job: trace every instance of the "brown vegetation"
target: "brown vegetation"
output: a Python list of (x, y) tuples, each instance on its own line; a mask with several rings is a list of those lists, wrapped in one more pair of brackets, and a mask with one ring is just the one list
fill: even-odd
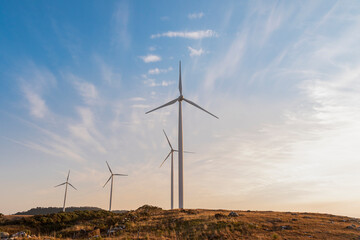
[(174, 210), (163, 210), (159, 208), (146, 205), (136, 210), (118, 214), (102, 211), (80, 211), (72, 213), (61, 213), (30, 217), (15, 220), (3, 219), (0, 224), (0, 231), (6, 231), (10, 233), (26, 230), (37, 235), (55, 236), (59, 238), (79, 238), (83, 239), (99, 235), (104, 239), (114, 238), (119, 239), (360, 239), (360, 219), (324, 214), (280, 212), (262, 211), (235, 211), (231, 215), (229, 210), (206, 210), (196, 209)]

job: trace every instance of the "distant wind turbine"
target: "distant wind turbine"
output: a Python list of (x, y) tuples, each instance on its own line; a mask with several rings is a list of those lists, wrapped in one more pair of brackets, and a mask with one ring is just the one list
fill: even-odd
[[(168, 143), (170, 147), (170, 151), (166, 158), (165, 159), (160, 166), (161, 167), (169, 157), (171, 154), (171, 209), (173, 209), (173, 200), (174, 202), (173, 193), (173, 185), (174, 187), (173, 178), (173, 154), (174, 152), (178, 152), (178, 150), (173, 149), (172, 145), (171, 144), (165, 131), (163, 130), (164, 133)], [(194, 153), (192, 152), (184, 151), (184, 153)]]
[(182, 209), (184, 204), (183, 199), (183, 152), (184, 154), (183, 147), (183, 141), (182, 120), (182, 102), (183, 100), (196, 107), (204, 111), (209, 114), (218, 119), (218, 117), (202, 108), (193, 102), (183, 97), (182, 91), (181, 70), (181, 60), (179, 63), (179, 88), (180, 96), (177, 98), (167, 103), (147, 112), (146, 113), (146, 114), (167, 106), (171, 105), (177, 102), (179, 102), (179, 112), (178, 133), (178, 147), (179, 155), (178, 153), (179, 159), (179, 208)]
[(54, 187), (60, 187), (58, 186), (66, 185), (65, 188), (64, 202), (63, 205), (63, 212), (65, 212), (65, 206), (67, 194), (67, 189), (68, 185), (69, 185), (76, 190), (77, 190), (70, 182), (69, 184), (69, 179), (70, 171), (69, 169), (68, 175), (66, 180), (67, 181), (63, 183), (56, 186)]
[(110, 198), (109, 211), (111, 211), (112, 198), (113, 182), (113, 177), (116, 176), (129, 176), (125, 174), (114, 174), (111, 169), (107, 161), (106, 162), (106, 163), (111, 174), (111, 175), (107, 181), (104, 185), (103, 187), (103, 189), (110, 180), (111, 178), (111, 183)]

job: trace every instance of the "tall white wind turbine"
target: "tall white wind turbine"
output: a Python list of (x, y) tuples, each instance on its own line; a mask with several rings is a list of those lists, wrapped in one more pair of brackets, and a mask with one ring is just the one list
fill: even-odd
[(76, 190), (77, 190), (70, 182), (69, 184), (69, 179), (70, 171), (69, 169), (68, 175), (66, 180), (67, 181), (63, 183), (56, 186), (54, 187), (58, 187), (64, 185), (65, 185), (65, 192), (64, 199), (63, 208), (63, 212), (65, 212), (65, 208), (67, 193), (67, 189), (68, 185), (69, 185)]
[(104, 183), (103, 189), (110, 180), (111, 178), (111, 183), (110, 198), (109, 211), (111, 211), (112, 197), (113, 184), (113, 180), (114, 176), (129, 176), (125, 174), (114, 174), (111, 169), (107, 161), (106, 162), (106, 163), (111, 174), (109, 178), (105, 184)]
[[(178, 152), (178, 150), (173, 149), (172, 145), (171, 144), (165, 131), (163, 129), (164, 134), (166, 138), (170, 148), (170, 152), (169, 153), (166, 157), (165, 159), (160, 166), (161, 167), (169, 157), (171, 154), (171, 209), (174, 209), (174, 203), (173, 205), (174, 199), (173, 195), (174, 189), (174, 184), (173, 177), (174, 173), (173, 168), (173, 154), (174, 152)], [(194, 153), (192, 152), (184, 151), (184, 153)]]
[(179, 112), (178, 133), (178, 147), (179, 155), (178, 153), (179, 165), (179, 208), (182, 209), (184, 205), (183, 198), (183, 152), (184, 154), (183, 147), (183, 141), (182, 120), (182, 101), (185, 101), (190, 104), (204, 111), (214, 117), (218, 119), (218, 117), (199, 106), (193, 102), (183, 97), (182, 91), (181, 70), (181, 60), (179, 63), (179, 88), (180, 96), (173, 100), (167, 103), (147, 112), (146, 113), (146, 114), (167, 106), (171, 105), (177, 102), (179, 103)]

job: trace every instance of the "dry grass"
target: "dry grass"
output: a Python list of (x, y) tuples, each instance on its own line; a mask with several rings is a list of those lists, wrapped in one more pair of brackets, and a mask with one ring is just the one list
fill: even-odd
[[(101, 230), (102, 239), (211, 239), (321, 239), (360, 239), (360, 227), (358, 231), (357, 229), (360, 225), (360, 220), (351, 218), (326, 214), (300, 213), (261, 211), (234, 211), (240, 216), (234, 217), (228, 216), (231, 211), (225, 210), (204, 210), (200, 209), (172, 210), (163, 210), (155, 208), (144, 208), (138, 210), (106, 217), (97, 222), (105, 222), (109, 223)], [(85, 231), (89, 232), (92, 229), (97, 226), (94, 222), (81, 221), (58, 232), (65, 236), (67, 232)], [(117, 230), (114, 236), (107, 236), (106, 228), (124, 226), (126, 229)], [(78, 238), (87, 238), (88, 236), (77, 235)], [(18, 226), (6, 225), (10, 229)], [(0, 230), (5, 228), (0, 226)]]

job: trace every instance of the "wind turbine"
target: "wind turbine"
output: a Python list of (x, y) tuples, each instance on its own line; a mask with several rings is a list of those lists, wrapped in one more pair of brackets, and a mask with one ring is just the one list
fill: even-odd
[(65, 212), (65, 206), (67, 193), (67, 189), (68, 185), (69, 185), (76, 190), (77, 190), (71, 183), (70, 184), (68, 180), (69, 180), (70, 171), (69, 169), (68, 175), (66, 180), (67, 181), (63, 183), (56, 186), (54, 187), (60, 187), (58, 186), (66, 185), (65, 188), (64, 202), (63, 205), (63, 212)]
[[(173, 149), (173, 148), (169, 140), (165, 131), (163, 130), (164, 133), (170, 148), (170, 152), (169, 153), (165, 159), (160, 166), (161, 167), (169, 157), (171, 154), (171, 209), (173, 209), (173, 185), (174, 187), (173, 180), (173, 154), (174, 152), (178, 152), (178, 150)], [(194, 153), (192, 152), (184, 151), (184, 153)]]
[(103, 187), (103, 189), (110, 180), (111, 178), (111, 183), (110, 198), (109, 211), (111, 211), (112, 198), (113, 182), (113, 177), (116, 176), (129, 176), (125, 174), (114, 174), (111, 169), (107, 161), (106, 162), (106, 163), (111, 174), (111, 175), (107, 181), (104, 185)]
[(178, 132), (178, 149), (179, 155), (178, 153), (179, 165), (179, 208), (182, 209), (183, 207), (183, 152), (184, 154), (183, 147), (183, 141), (182, 120), (182, 101), (185, 101), (190, 104), (204, 111), (214, 117), (218, 119), (218, 117), (199, 106), (193, 102), (183, 97), (182, 91), (181, 70), (181, 61), (179, 61), (179, 90), (180, 96), (173, 100), (167, 103), (145, 113), (147, 114), (154, 111), (159, 109), (173, 104), (177, 102), (179, 103), (179, 111)]

